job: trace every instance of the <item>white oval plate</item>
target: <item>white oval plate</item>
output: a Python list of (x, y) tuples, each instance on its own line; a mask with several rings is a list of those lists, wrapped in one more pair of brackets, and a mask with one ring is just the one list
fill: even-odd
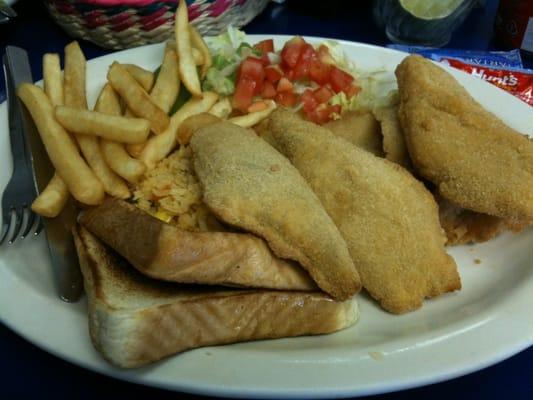
[[(89, 369), (121, 379), (168, 389), (202, 394), (235, 397), (335, 397), (374, 394), (427, 384), (459, 376), (495, 363), (528, 347), (533, 343), (533, 314), (530, 309), (533, 298), (533, 230), (516, 235), (505, 234), (483, 245), (453, 247), (450, 251), (457, 261), (463, 284), (462, 291), (426, 301), (421, 310), (401, 316), (393, 316), (381, 310), (366, 297), (360, 296), (361, 319), (356, 326), (332, 335), (254, 342), (193, 350), (143, 368), (131, 371), (119, 370), (106, 363), (92, 347), (88, 333), (85, 301), (75, 304), (63, 303), (56, 295), (52, 270), (43, 236), (33, 240), (17, 241), (15, 246), (0, 248), (0, 318), (8, 326), (31, 342), (57, 356)], [(461, 72), (450, 70), (481, 104), (523, 133), (529, 133), (533, 124), (533, 109), (503, 91)], [(115, 60), (134, 63), (155, 70), (162, 55), (162, 45), (154, 45), (120, 52), (88, 61), (88, 94), (91, 105), (104, 82), (108, 65)], [(391, 72), (406, 54), (383, 48), (342, 41), (346, 53), (363, 69), (385, 68)], [(7, 137), (7, 111), (4, 103), (0, 108), (0, 188), (5, 187), (11, 171), (11, 161)], [(250, 40), (261, 40), (273, 36), (255, 35)], [(276, 36), (278, 46), (289, 37)]]

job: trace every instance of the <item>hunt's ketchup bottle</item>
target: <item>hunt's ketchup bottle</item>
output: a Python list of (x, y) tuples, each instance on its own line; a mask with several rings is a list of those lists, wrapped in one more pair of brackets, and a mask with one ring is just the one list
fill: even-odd
[(495, 22), (495, 29), (496, 37), (506, 46), (514, 48), (520, 48), (523, 54), (529, 58), (533, 58), (533, 0), (501, 0)]

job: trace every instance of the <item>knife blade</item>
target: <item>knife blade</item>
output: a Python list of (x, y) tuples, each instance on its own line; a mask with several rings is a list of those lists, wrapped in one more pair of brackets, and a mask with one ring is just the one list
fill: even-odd
[[(49, 218), (41, 217), (48, 244), (51, 259), (54, 270), (59, 297), (66, 302), (74, 302), (79, 299), (83, 291), (83, 282), (76, 250), (72, 234), (72, 230), (76, 225), (78, 210), (74, 199), (70, 196), (62, 212), (55, 218)], [(22, 109), (23, 123), (23, 134), (25, 138), (35, 185), (38, 194), (44, 189), (53, 175), (55, 170), (48, 156), (37, 129), (27, 109), (18, 102)], [(26, 82), (33, 83), (28, 56), (25, 50), (14, 46), (6, 46), (6, 56), (10, 77), (13, 81), (14, 88), (22, 83)]]

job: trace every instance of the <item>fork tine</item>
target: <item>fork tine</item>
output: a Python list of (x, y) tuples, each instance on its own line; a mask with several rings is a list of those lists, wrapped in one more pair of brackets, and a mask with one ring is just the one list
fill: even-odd
[(2, 243), (7, 240), (9, 244), (9, 242), (12, 237), (13, 227), (14, 229), (14, 223), (13, 219), (14, 215), (14, 208), (10, 207), (8, 211), (3, 213), (3, 222), (5, 229), (2, 239), (0, 243)]
[(15, 227), (8, 241), (9, 244), (13, 244), (14, 242), (17, 238), (19, 234), (22, 225), (23, 219), (23, 209), (19, 208), (15, 208), (13, 209), (15, 216)]
[(39, 235), (43, 228), (43, 221), (41, 216), (37, 215), (37, 226), (34, 232), (35, 237), (36, 236)]
[(2, 244), (6, 238), (9, 231), (9, 228), (10, 224), (3, 221), (2, 234), (1, 238), (0, 239), (0, 245), (2, 245)]
[(28, 234), (31, 230), (34, 224), (35, 220), (35, 213), (30, 209), (26, 208), (25, 210), (27, 215), (26, 227), (21, 236), (23, 240)]

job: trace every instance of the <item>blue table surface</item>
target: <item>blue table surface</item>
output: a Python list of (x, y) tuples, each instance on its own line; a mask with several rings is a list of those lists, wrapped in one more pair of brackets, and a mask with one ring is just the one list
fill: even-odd
[[(177, 398), (174, 393), (115, 380), (83, 369), (50, 355), (17, 335), (0, 322), (0, 398), (31, 398), (48, 394), (57, 399), (68, 398), (92, 399), (111, 396), (157, 399)], [(246, 33), (296, 34), (329, 37), (381, 45), (389, 43), (384, 34), (377, 30), (371, 19), (371, 1), (345, 2), (334, 0), (327, 2), (316, 2), (291, 0), (283, 4), (269, 4), (266, 10), (245, 28)], [(460, 378), (432, 385), (400, 392), (376, 396), (372, 399), (446, 399), (467, 397), (489, 399), (533, 399), (533, 346), (526, 350), (498, 364)], [(28, 50), (35, 80), (41, 78), (41, 56), (47, 52), (61, 52), (70, 39), (49, 17), (39, 1), (21, 0), (14, 6), (20, 17), (9, 24), (0, 26), (0, 47), (2, 55), (6, 45), (20, 46)], [(456, 31), (447, 47), (483, 50), (503, 50), (492, 37), (493, 22), (498, 4), (498, 0), (487, 0), (484, 7), (475, 9), (461, 27)], [(81, 45), (88, 59), (103, 55), (109, 52), (82, 40)], [(0, 86), (0, 102), (5, 99), (5, 87), (2, 75)], [(178, 396), (195, 398), (186, 394)]]

